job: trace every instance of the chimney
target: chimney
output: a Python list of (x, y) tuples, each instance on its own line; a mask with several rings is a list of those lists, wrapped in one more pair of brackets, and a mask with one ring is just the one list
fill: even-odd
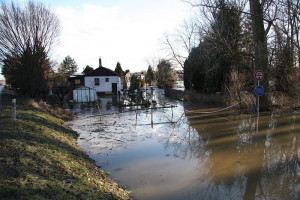
[(99, 67), (102, 67), (101, 57), (99, 57)]

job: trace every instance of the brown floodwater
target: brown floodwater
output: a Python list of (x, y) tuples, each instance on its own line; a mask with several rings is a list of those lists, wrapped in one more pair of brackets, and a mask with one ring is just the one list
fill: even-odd
[(155, 97), (159, 103), (155, 106), (162, 106), (174, 105), (176, 108), (167, 108), (144, 110), (121, 109), (113, 106), (108, 107), (103, 103), (113, 101), (103, 99), (100, 111), (96, 109), (78, 111), (78, 118), (69, 125), (80, 134), (78, 143), (103, 170), (111, 173), (110, 177), (116, 180), (128, 190), (132, 191), (131, 195), (133, 199), (269, 199), (300, 199), (300, 115), (296, 112), (285, 114), (275, 114), (265, 115), (258, 117), (254, 114), (242, 114), (232, 111), (226, 111), (208, 114), (198, 113), (217, 110), (220, 108), (208, 108), (195, 104), (176, 101), (165, 98), (158, 92)]

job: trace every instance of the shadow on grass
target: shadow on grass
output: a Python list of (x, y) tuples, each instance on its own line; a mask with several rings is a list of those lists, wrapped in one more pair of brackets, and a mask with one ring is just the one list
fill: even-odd
[(103, 172), (98, 169), (93, 160), (88, 157), (80, 148), (76, 143), (77, 133), (64, 125), (65, 113), (60, 110), (57, 111), (51, 107), (45, 110), (41, 107), (28, 106), (28, 101), (17, 100), (17, 120), (12, 122), (11, 115), (11, 99), (14, 95), (6, 95), (1, 100), (0, 109), (0, 199), (128, 199), (128, 194), (115, 183), (105, 176)]
[(77, 139), (78, 135), (78, 133), (74, 131), (67, 127), (64, 127), (64, 121), (58, 121), (53, 122), (50, 120), (46, 118), (32, 114), (26, 113), (22, 113), (17, 115), (19, 120), (25, 121), (28, 126), (32, 126), (34, 123), (34, 126), (41, 127), (46, 127), (52, 131), (62, 132), (67, 135), (73, 137), (71, 138)]
[[(94, 184), (87, 181), (86, 173), (97, 173), (97, 170), (93, 171), (93, 162), (76, 144), (77, 133), (68, 128), (63, 125), (64, 121), (51, 117), (44, 113), (37, 111), (32, 111), (28, 107), (20, 105), (18, 109), (17, 121), (12, 121), (10, 117), (12, 109), (8, 106), (2, 106), (0, 116), (0, 199), (31, 199), (31, 197), (38, 199), (40, 197), (50, 199), (61, 199), (65, 198), (70, 199), (92, 199), (87, 196), (90, 192), (97, 196), (105, 196), (105, 199), (110, 199), (111, 194), (103, 194)], [(98, 169), (98, 179), (102, 179)], [(75, 163), (73, 167), (71, 163)]]
[(82, 154), (81, 150), (75, 148), (69, 143), (66, 142), (71, 140), (67, 137), (70, 137), (74, 139), (74, 143), (78, 136), (76, 132), (70, 129), (39, 116), (33, 114), (29, 114), (23, 113), (25, 114), (19, 114), (17, 122), (11, 122), (14, 123), (13, 130), (7, 130), (2, 133), (0, 137), (1, 140), (16, 139), (32, 145), (36, 145), (35, 143), (46, 145), (50, 147), (51, 146), (58, 151), (68, 153), (68, 154), (78, 156)]

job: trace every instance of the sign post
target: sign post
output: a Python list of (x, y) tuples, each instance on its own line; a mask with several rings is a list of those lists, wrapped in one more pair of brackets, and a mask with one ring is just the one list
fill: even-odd
[(257, 112), (259, 116), (259, 97), (263, 95), (264, 93), (264, 88), (259, 84), (262, 79), (263, 81), (264, 75), (264, 74), (261, 70), (257, 70), (255, 73), (255, 78), (258, 82), (258, 86), (256, 87), (254, 91), (257, 96)]
[(259, 81), (263, 80), (264, 76), (264, 74), (261, 70), (257, 70), (255, 73), (255, 78), (258, 82)]
[(259, 84), (262, 79), (263, 81), (264, 75), (263, 71), (259, 70), (258, 69), (255, 73), (255, 79), (256, 79), (258, 83), (257, 86), (254, 91), (257, 96), (257, 125), (256, 123), (257, 127), (257, 132), (258, 134), (258, 130), (259, 116), (259, 97), (263, 95), (264, 93), (264, 88)]

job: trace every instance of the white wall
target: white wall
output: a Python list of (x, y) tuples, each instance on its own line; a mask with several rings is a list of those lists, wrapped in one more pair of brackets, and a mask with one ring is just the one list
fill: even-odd
[(1, 93), (4, 88), (5, 87), (0, 85), (0, 95)]
[[(116, 76), (97, 76), (95, 77), (91, 76), (87, 76), (89, 77), (85, 77), (85, 86), (92, 88), (93, 88), (97, 91), (95, 92), (102, 92), (111, 93), (112, 91), (112, 83), (117, 83), (117, 90), (120, 91), (121, 89), (121, 81), (120, 77)], [(100, 85), (95, 85), (94, 80), (95, 78), (99, 78), (100, 82)], [(106, 78), (109, 78), (109, 82), (106, 82)]]

